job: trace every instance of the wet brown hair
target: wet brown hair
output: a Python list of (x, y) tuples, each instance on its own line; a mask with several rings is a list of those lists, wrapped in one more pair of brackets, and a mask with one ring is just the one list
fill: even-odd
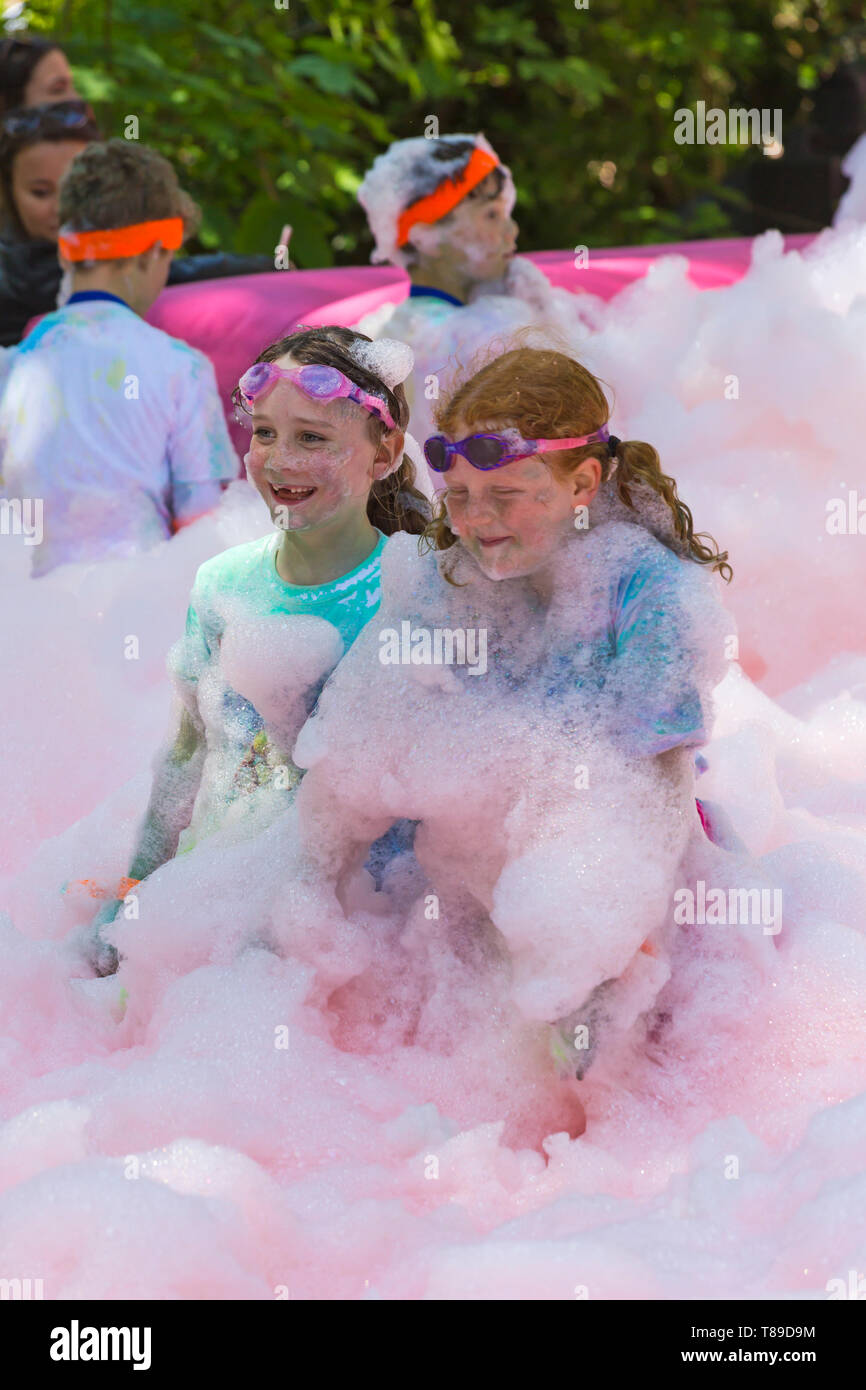
[[(586, 368), (565, 353), (543, 348), (518, 347), (495, 357), (477, 370), (469, 372), (436, 410), (437, 429), (452, 437), (459, 423), (478, 428), (495, 424), (516, 428), (525, 439), (583, 436), (597, 431), (608, 422), (610, 408), (600, 382)], [(615, 490), (619, 500), (641, 520), (635, 505), (635, 492), (649, 489), (669, 509), (674, 543), (669, 547), (694, 562), (711, 567), (729, 582), (733, 574), (726, 551), (720, 552), (712, 536), (695, 532), (691, 510), (678, 496), (675, 480), (663, 472), (656, 448), (642, 441), (620, 441), (616, 450)], [(603, 483), (611, 477), (612, 461), (606, 444), (595, 443), (546, 455), (545, 460), (556, 476), (565, 480), (588, 456), (600, 459)], [(443, 503), (425, 533), (429, 545), (436, 550), (446, 550), (458, 540), (450, 528)]]
[[(331, 366), (337, 369), (363, 390), (383, 401), (399, 428), (405, 431), (409, 420), (409, 409), (403, 386), (387, 387), (374, 373), (356, 362), (349, 351), (354, 343), (373, 341), (365, 335), (341, 326), (331, 325), (319, 327), (301, 327), (266, 348), (255, 361), (272, 362), (288, 354), (300, 363)], [(423, 536), (430, 519), (430, 508), (426, 498), (416, 487), (416, 473), (412, 462), (405, 453), (400, 466), (386, 478), (373, 483), (367, 503), (367, 516), (371, 523), (387, 536), (400, 531)], [(377, 445), (388, 431), (385, 423), (368, 414), (367, 427), (371, 440)], [(247, 415), (237, 387), (232, 397), (237, 409)]]

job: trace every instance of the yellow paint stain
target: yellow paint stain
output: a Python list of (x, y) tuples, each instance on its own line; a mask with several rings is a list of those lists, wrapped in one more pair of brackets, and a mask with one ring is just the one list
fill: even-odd
[(123, 359), (116, 359), (108, 368), (106, 374), (106, 383), (112, 389), (119, 389), (123, 382), (126, 374), (125, 367), (125, 363)]

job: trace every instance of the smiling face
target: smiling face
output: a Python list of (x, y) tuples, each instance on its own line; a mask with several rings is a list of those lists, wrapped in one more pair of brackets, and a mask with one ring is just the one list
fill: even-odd
[[(489, 471), (479, 471), (461, 456), (455, 456), (451, 468), (441, 477), (445, 487), (444, 496), (450, 527), (489, 579), (499, 580), (527, 576), (547, 566), (560, 545), (574, 533), (575, 507), (588, 505), (597, 492), (602, 470), (597, 458), (586, 458), (573, 472), (561, 478), (541, 455), (534, 455)], [(452, 438), (462, 439), (473, 433), (495, 432), (505, 427), (500, 423), (471, 428), (459, 420)]]
[[(361, 406), (343, 399), (326, 402), (311, 399), (290, 381), (282, 380), (252, 404), (252, 440), (245, 461), (250, 479), (267, 504), (273, 520), (283, 531), (308, 531), (349, 517), (352, 512), (365, 513), (371, 485), (389, 471), (392, 461), (402, 452), (403, 434), (398, 430), (385, 435), (378, 446), (371, 436), (368, 413)], [(303, 365), (288, 355), (277, 359), (277, 365), (289, 369)]]
[(59, 234), (59, 184), (72, 161), (86, 146), (82, 141), (71, 140), (41, 141), (25, 147), (14, 158), (11, 174), (11, 188), (14, 204), (26, 236), (33, 238), (44, 238), (56, 241)]
[(53, 49), (39, 61), (33, 71), (25, 89), (23, 105), (30, 106), (72, 99), (77, 96), (71, 71), (67, 59), (61, 50)]

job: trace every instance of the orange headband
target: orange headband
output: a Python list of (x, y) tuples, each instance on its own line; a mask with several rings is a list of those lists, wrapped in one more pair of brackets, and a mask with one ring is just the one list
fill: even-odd
[(419, 222), (434, 223), (446, 215), (495, 168), (499, 167), (499, 162), (494, 154), (476, 146), (463, 173), (455, 178), (446, 178), (435, 191), (412, 204), (399, 216), (398, 231), (397, 246), (404, 246), (408, 240), (412, 226)]
[(60, 253), (70, 262), (119, 259), (137, 255), (149, 249), (159, 240), (165, 248), (175, 250), (181, 246), (183, 238), (183, 221), (180, 216), (165, 219), (144, 222), (120, 228), (61, 232), (58, 245)]

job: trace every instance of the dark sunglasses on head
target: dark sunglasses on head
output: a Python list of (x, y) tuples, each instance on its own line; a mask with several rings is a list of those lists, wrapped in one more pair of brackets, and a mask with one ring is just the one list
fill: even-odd
[(16, 109), (8, 113), (0, 119), (0, 130), (5, 137), (13, 139), (48, 131), (73, 132), (94, 124), (94, 114), (89, 104), (81, 99), (68, 99), (57, 103), (44, 103), (37, 106)]
[(6, 62), (17, 50), (25, 51), (32, 48), (32, 43), (28, 40), (18, 38), (11, 36), (4, 40), (0, 47), (0, 63)]

